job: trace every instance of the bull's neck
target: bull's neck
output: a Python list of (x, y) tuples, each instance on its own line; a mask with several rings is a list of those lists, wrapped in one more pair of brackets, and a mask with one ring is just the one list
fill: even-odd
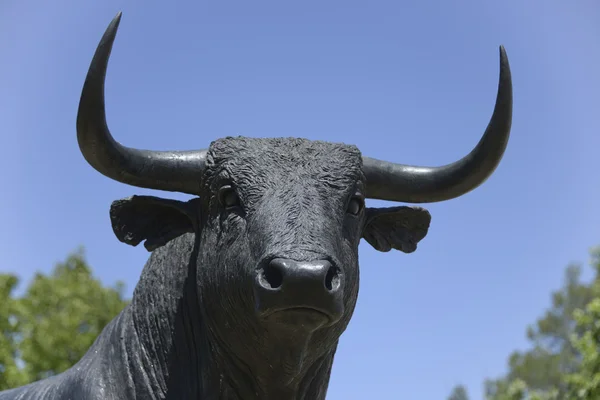
[(337, 347), (336, 343), (319, 356), (310, 353), (310, 349), (317, 347), (310, 340), (310, 336), (300, 337), (297, 332), (270, 331), (265, 333), (262, 343), (246, 343), (250, 348), (242, 353), (233, 351), (227, 344), (223, 344), (207, 335), (211, 350), (204, 364), (203, 372), (206, 394), (220, 393), (218, 397), (205, 397), (210, 399), (263, 400), (320, 400), (325, 399), (331, 372), (334, 355)]
[(133, 398), (192, 400), (202, 399), (207, 400), (321, 400), (325, 398), (337, 342), (317, 356), (306, 350), (316, 347), (309, 334), (297, 336), (297, 332), (266, 331), (260, 343), (251, 343), (255, 354), (249, 359), (243, 359), (227, 345), (212, 337), (209, 328), (202, 324), (198, 303), (194, 267), (190, 268), (190, 260), (195, 258), (193, 235), (185, 235), (154, 251), (144, 269), (131, 303), (115, 323), (112, 334), (112, 343), (119, 342), (118, 349), (112, 348), (111, 362), (118, 358), (125, 369), (111, 368), (120, 380), (126, 379), (127, 387), (134, 388), (135, 393), (123, 394), (122, 398)]
[(196, 295), (195, 280), (189, 267), (190, 260), (194, 257), (194, 237), (190, 234), (178, 238), (153, 252), (145, 266), (128, 310), (129, 318), (123, 321), (128, 331), (125, 336), (124, 358), (128, 364), (127, 368), (136, 391), (136, 398), (161, 399), (200, 399), (201, 385), (200, 375), (201, 361), (198, 356), (205, 352), (200, 341), (201, 332)]

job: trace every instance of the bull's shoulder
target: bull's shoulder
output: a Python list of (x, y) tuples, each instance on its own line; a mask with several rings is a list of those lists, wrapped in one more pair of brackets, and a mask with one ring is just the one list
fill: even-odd
[(0, 392), (0, 400), (55, 400), (62, 399), (65, 397), (60, 397), (61, 393), (61, 385), (62, 379), (58, 376), (34, 382), (24, 386)]
[(55, 377), (38, 381), (21, 387), (0, 392), (0, 400), (114, 400), (121, 399), (117, 396), (113, 396), (101, 387), (91, 382), (83, 382), (82, 379), (73, 379), (73, 376), (67, 376), (62, 375)]
[[(102, 342), (106, 341), (104, 330), (96, 340), (92, 346), (79, 362), (69, 369), (57, 375), (28, 384), (24, 386), (0, 392), (0, 400), (118, 400), (126, 400), (123, 396), (113, 395), (105, 390), (108, 387), (106, 373), (99, 367), (103, 360), (98, 360), (95, 354), (98, 348), (102, 349)], [(114, 324), (114, 319), (107, 327), (111, 328)]]

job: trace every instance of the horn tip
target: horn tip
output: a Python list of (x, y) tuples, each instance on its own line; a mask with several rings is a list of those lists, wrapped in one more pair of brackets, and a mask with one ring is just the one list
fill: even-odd
[(501, 75), (506, 76), (507, 79), (510, 80), (510, 67), (507, 54), (504, 46), (500, 44), (499, 48), (500, 58), (500, 63)]
[(122, 16), (122, 11), (118, 11), (116, 15), (112, 20), (110, 24), (109, 30), (112, 31), (116, 31), (120, 23)]
[(506, 62), (507, 62), (508, 58), (506, 50), (504, 46), (505, 45), (500, 45), (499, 48), (500, 57), (501, 61)]
[(111, 52), (114, 41), (116, 37), (122, 14), (120, 10), (116, 15), (111, 21), (104, 33), (97, 48), (97, 53), (94, 57), (102, 52), (104, 53), (102, 57), (106, 59), (106, 63)]

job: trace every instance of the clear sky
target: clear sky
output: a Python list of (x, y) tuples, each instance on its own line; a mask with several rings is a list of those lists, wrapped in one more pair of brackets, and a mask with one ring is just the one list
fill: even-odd
[[(482, 135), (493, 109), (498, 80), (498, 45), (506, 45), (514, 79), (514, 114), (512, 135), (505, 157), (494, 175), (482, 187), (459, 199), (428, 206), (433, 216), (430, 232), (414, 254), (379, 253), (361, 244), (361, 289), (357, 310), (337, 352), (328, 399), (444, 399), (456, 383), (467, 383), (474, 400), (481, 399), (483, 379), (503, 373), (509, 351), (525, 346), (525, 329), (549, 303), (549, 292), (560, 285), (564, 269), (570, 261), (588, 261), (588, 248), (600, 242), (600, 156), (600, 3), (594, 0), (468, 1), (201, 1), (188, 2), (0, 0), (0, 130), (2, 149), (0, 160), (0, 272), (14, 272), (27, 281), (36, 270), (46, 271), (81, 244), (96, 273), (107, 284), (125, 280), (130, 295), (148, 255), (143, 247), (132, 248), (115, 240), (107, 213), (112, 200), (149, 192), (108, 180), (88, 166), (77, 149), (75, 120), (80, 92), (91, 57), (106, 26), (120, 9), (124, 14), (108, 70), (106, 91), (108, 120), (116, 139), (129, 146), (159, 150), (204, 148), (215, 138), (231, 135), (258, 137), (293, 136), (356, 144), (366, 155), (403, 163), (441, 166), (469, 152)], [(152, 192), (172, 198), (186, 198), (169, 193)]]

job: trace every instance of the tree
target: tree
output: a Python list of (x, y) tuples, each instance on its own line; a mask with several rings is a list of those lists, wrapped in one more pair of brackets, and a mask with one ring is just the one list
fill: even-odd
[(16, 307), (15, 301), (11, 297), (18, 282), (17, 276), (5, 274), (0, 274), (0, 389), (18, 386), (25, 383), (25, 377), (18, 367), (16, 362), (17, 352), (18, 329), (15, 317)]
[(565, 399), (569, 390), (569, 384), (566, 377), (577, 372), (581, 367), (582, 356), (581, 345), (573, 340), (573, 335), (580, 338), (591, 326), (583, 322), (577, 323), (577, 315), (590, 304), (597, 294), (596, 287), (600, 287), (600, 269), (597, 268), (596, 275), (591, 283), (581, 282), (581, 266), (571, 265), (566, 269), (563, 287), (551, 295), (552, 305), (539, 320), (527, 329), (527, 336), (533, 347), (525, 352), (515, 352), (509, 356), (509, 369), (507, 375), (497, 380), (488, 380), (485, 384), (485, 395), (488, 400), (541, 400)]
[(48, 377), (60, 373), (74, 365), (85, 353), (101, 331), (128, 303), (123, 297), (123, 284), (118, 283), (113, 287), (104, 287), (100, 281), (93, 276), (81, 250), (68, 256), (64, 262), (57, 264), (50, 275), (36, 274), (23, 296), (16, 298), (10, 294), (16, 285), (16, 278), (11, 276), (0, 278), (0, 293), (3, 305), (0, 309), (0, 390), (20, 385)]
[[(594, 299), (582, 310), (578, 310), (575, 315), (576, 320), (579, 333), (577, 332), (571, 336), (573, 345), (581, 354), (581, 363), (579, 369), (575, 372), (568, 375), (566, 379), (569, 389), (569, 400), (595, 400), (600, 398), (600, 283), (596, 281), (592, 288), (594, 295)], [(600, 247), (592, 251), (592, 264), (596, 270), (596, 274), (600, 275)]]
[(524, 381), (520, 379), (516, 379), (512, 381), (502, 380), (496, 381), (497, 386), (495, 387), (495, 391), (491, 397), (488, 394), (486, 398), (496, 400), (559, 400), (558, 392), (554, 389), (543, 391), (530, 389)]
[(462, 385), (455, 386), (448, 398), (448, 400), (469, 400), (468, 391), (467, 393), (466, 387)]

